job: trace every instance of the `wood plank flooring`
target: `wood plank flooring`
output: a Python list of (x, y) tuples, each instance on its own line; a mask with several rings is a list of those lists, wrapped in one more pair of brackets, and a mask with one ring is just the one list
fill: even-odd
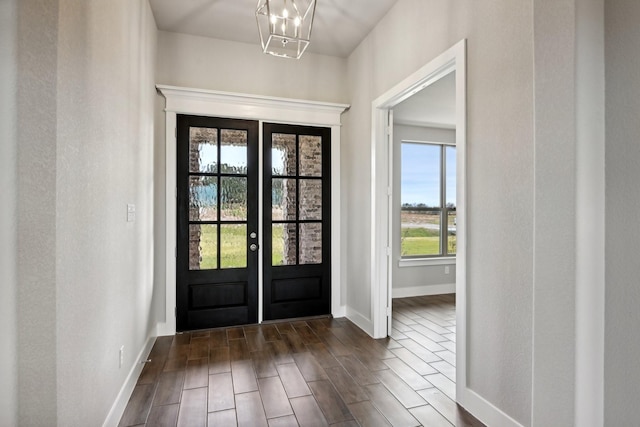
[(285, 426), (460, 426), (479, 427), (483, 425), (455, 404), (455, 295), (395, 299), (393, 303), (393, 330), (390, 338), (374, 340), (345, 318), (327, 318), (197, 331), (157, 339), (120, 422), (121, 427), (200, 426), (280, 427)]

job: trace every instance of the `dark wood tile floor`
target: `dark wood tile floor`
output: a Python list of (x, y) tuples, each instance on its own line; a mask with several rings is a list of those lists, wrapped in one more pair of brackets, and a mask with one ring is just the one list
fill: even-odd
[(252, 427), (313, 426), (483, 426), (479, 422), (455, 405), (455, 297), (451, 295), (397, 299), (393, 303), (394, 325), (392, 337), (379, 340), (372, 339), (348, 320), (328, 318), (198, 331), (158, 338), (121, 419), (120, 426), (248, 426)]

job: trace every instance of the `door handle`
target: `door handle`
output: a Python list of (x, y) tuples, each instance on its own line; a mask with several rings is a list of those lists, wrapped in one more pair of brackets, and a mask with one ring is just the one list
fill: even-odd
[(258, 247), (258, 245), (254, 243), (249, 246), (249, 249), (254, 252), (257, 251)]

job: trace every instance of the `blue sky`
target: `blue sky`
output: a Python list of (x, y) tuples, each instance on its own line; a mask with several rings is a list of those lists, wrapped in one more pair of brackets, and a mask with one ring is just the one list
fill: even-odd
[[(408, 143), (404, 142), (401, 146), (401, 203), (417, 204), (423, 203), (429, 206), (440, 206), (440, 146), (421, 143)], [(455, 203), (455, 166), (456, 162), (455, 147), (446, 147), (447, 203)]]

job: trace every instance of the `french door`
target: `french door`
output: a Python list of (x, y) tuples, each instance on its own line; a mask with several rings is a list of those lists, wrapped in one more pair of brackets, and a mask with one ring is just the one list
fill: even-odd
[[(177, 237), (176, 318), (178, 331), (255, 323), (258, 319), (258, 264), (259, 244), (263, 241), (263, 320), (298, 317), (330, 313), (330, 152), (330, 129), (264, 124), (263, 150), (263, 188), (259, 189), (259, 167), (258, 122), (195, 116), (177, 115)], [(263, 236), (258, 235), (258, 199), (261, 189), (263, 196)]]
[(330, 199), (331, 195), (330, 174), (330, 129), (276, 124), (265, 124), (263, 129), (264, 147), (264, 230), (265, 234), (263, 255), (264, 275), (264, 319), (269, 320), (326, 314), (330, 313), (331, 266), (330, 239)]
[(258, 233), (258, 123), (254, 121), (235, 120), (179, 115), (177, 119), (177, 281), (176, 297), (177, 309), (177, 327), (179, 331), (257, 322)]

